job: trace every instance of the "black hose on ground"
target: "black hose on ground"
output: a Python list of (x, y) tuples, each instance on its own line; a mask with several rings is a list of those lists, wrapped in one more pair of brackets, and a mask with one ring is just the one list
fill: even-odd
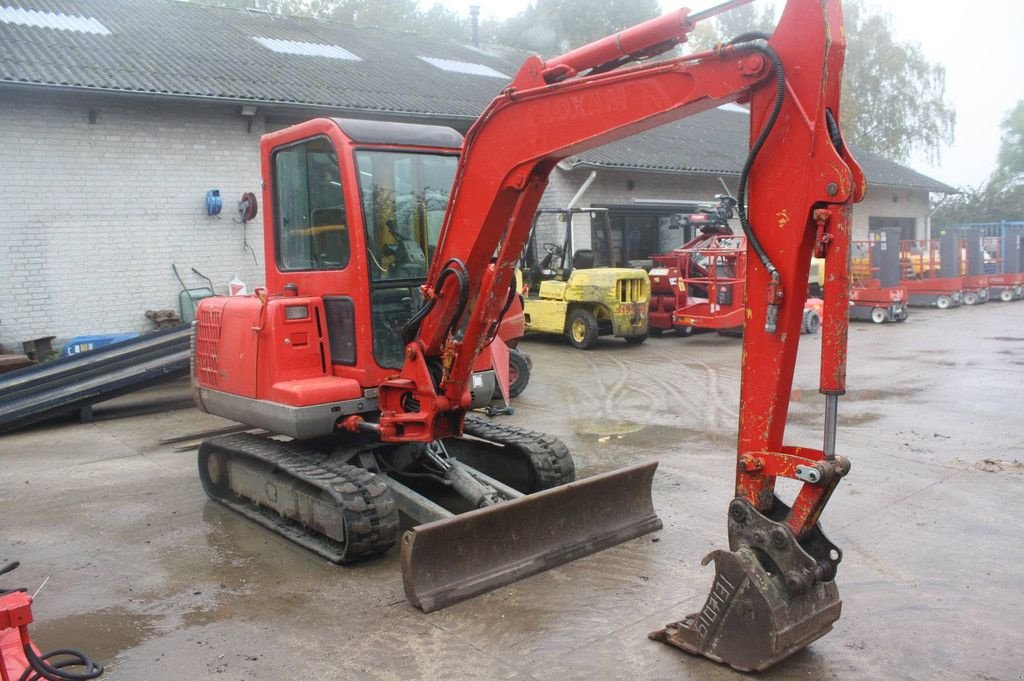
[[(29, 665), (17, 681), (85, 681), (97, 678), (103, 674), (105, 668), (80, 651), (72, 649), (58, 649), (38, 656), (30, 643), (23, 646), (24, 656)], [(14, 561), (0, 568), (0, 575), (13, 571), (21, 565), (18, 561)], [(26, 591), (24, 588), (13, 590), (0, 590), (0, 595), (20, 591)], [(84, 670), (79, 672), (64, 671), (68, 667), (80, 667)], [(54, 658), (66, 658), (58, 660)]]
[[(85, 681), (97, 678), (104, 673), (104, 668), (80, 651), (72, 649), (60, 649), (48, 652), (40, 656), (36, 654), (31, 645), (25, 645), (23, 650), (29, 665), (18, 681)], [(79, 672), (64, 671), (68, 667), (80, 667), (84, 670)], [(57, 657), (67, 658), (51, 662)]]

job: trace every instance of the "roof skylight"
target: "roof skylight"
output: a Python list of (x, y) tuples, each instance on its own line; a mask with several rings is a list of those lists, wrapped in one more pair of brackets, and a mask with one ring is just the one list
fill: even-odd
[(335, 59), (361, 61), (360, 57), (336, 45), (312, 43), (263, 37), (256, 36), (252, 38), (268, 49), (278, 53), (325, 57)]
[(0, 23), (14, 24), (27, 26), (105, 35), (112, 33), (97, 19), (90, 17), (19, 8), (8, 6), (0, 6)]
[(418, 58), (440, 69), (451, 72), (458, 73), (504, 79), (509, 81), (510, 77), (482, 64), (438, 58), (419, 56)]

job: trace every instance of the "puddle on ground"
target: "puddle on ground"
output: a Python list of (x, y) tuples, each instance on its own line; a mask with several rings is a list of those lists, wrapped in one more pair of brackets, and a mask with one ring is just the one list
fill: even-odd
[(576, 426), (576, 435), (587, 439), (594, 438), (600, 443), (619, 443), (634, 447), (648, 448), (661, 450), (668, 443), (679, 441), (700, 441), (711, 442), (726, 441), (730, 439), (721, 433), (705, 429), (658, 425), (647, 425), (631, 422), (578, 422)]
[(80, 648), (96, 661), (110, 662), (121, 652), (139, 645), (160, 632), (159, 622), (162, 615), (133, 613), (120, 608), (108, 608), (102, 610), (51, 620), (44, 619), (33, 623), (31, 629), (32, 637), (39, 648), (46, 651), (58, 648)]
[(602, 437), (611, 436), (621, 436), (637, 432), (647, 427), (643, 424), (625, 421), (601, 420), (580, 420), (575, 423), (575, 428), (577, 435)]

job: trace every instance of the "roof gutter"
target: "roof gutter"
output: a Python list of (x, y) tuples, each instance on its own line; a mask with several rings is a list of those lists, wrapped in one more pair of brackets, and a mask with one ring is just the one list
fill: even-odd
[(218, 96), (155, 92), (149, 91), (38, 83), (30, 83), (0, 79), (0, 88), (8, 88), (24, 90), (111, 96), (128, 96), (138, 100), (157, 102), (169, 102), (244, 105), (253, 105), (264, 109), (285, 113), (290, 112), (295, 113), (310, 112), (343, 116), (364, 117), (372, 115), (378, 118), (387, 117), (394, 117), (432, 122), (446, 121), (451, 123), (470, 124), (476, 120), (476, 116), (471, 116), (452, 114), (436, 114), (396, 110), (355, 108), (334, 105)]

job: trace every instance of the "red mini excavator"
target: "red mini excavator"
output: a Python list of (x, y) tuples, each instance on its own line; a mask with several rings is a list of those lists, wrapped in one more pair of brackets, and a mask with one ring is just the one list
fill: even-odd
[[(316, 119), (262, 138), (267, 289), (248, 297), (208, 298), (199, 305), (195, 342), (195, 388), (201, 407), (290, 439), (233, 435), (206, 441), (199, 451), (199, 475), (210, 497), (334, 561), (345, 562), (384, 551), (399, 539), (398, 510), (417, 523), (401, 537), (401, 561), (407, 597), (427, 612), (661, 527), (649, 499), (654, 463), (575, 481), (572, 459), (563, 443), (552, 437), (467, 416), (467, 411), (494, 392), (490, 367), (508, 364), (493, 337), (514, 295), (515, 268), (552, 168), (565, 157), (732, 101), (750, 103), (751, 144), (737, 202), (749, 255), (736, 493), (728, 512), (730, 551), (715, 551), (716, 578), (703, 610), (651, 636), (742, 669), (763, 669), (829, 631), (841, 608), (834, 578), (841, 553), (822, 534), (817, 518), (850, 464), (835, 452), (836, 402), (845, 389), (850, 206), (863, 195), (863, 176), (844, 144), (838, 121), (844, 33), (839, 0), (790, 0), (774, 35), (744, 34), (710, 52), (646, 61), (683, 43), (698, 21), (749, 0), (735, 0), (695, 16), (682, 9), (549, 60), (531, 57), (463, 138), (448, 128), (344, 119)], [(827, 395), (823, 449), (782, 445), (812, 254), (827, 261), (820, 390)], [(789, 506), (773, 494), (777, 476), (797, 479), (803, 486)]]

